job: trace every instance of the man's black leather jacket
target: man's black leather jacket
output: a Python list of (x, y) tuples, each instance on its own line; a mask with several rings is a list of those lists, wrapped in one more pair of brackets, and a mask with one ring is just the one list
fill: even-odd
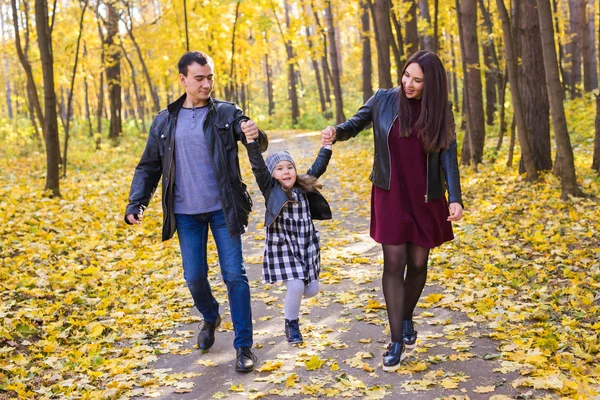
[[(245, 232), (248, 222), (248, 216), (253, 203), (240, 174), (237, 140), (241, 140), (245, 144), (245, 136), (241, 130), (240, 123), (249, 119), (235, 104), (210, 98), (207, 113), (203, 127), (208, 150), (211, 157), (219, 189), (219, 196), (230, 235), (238, 235)], [(162, 240), (168, 240), (173, 236), (176, 230), (174, 207), (175, 160), (174, 155), (176, 126), (178, 114), (186, 98), (185, 94), (156, 115), (151, 126), (145, 150), (135, 170), (125, 215), (132, 214), (137, 215), (143, 212), (153, 195), (162, 175), (162, 193), (163, 223)], [(261, 151), (267, 150), (268, 141), (264, 132), (259, 131), (259, 140)]]
[[(336, 127), (336, 140), (345, 141), (355, 136), (372, 122), (374, 135), (374, 159), (372, 171), (370, 178), (374, 185), (389, 191), (391, 178), (390, 153), (388, 141), (390, 131), (395, 120), (398, 116), (399, 100), (399, 87), (391, 89), (379, 89), (357, 112), (354, 116)], [(427, 154), (427, 192), (423, 194), (425, 202), (443, 197), (445, 190), (442, 174), (449, 193), (448, 203), (458, 202), (462, 205), (461, 189), (457, 158), (457, 147), (456, 140), (453, 140), (449, 148)], [(454, 118), (450, 110), (451, 123), (454, 130)]]

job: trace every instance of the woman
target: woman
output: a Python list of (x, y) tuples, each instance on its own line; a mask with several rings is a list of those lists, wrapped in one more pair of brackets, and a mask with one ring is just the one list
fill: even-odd
[[(369, 124), (373, 123), (375, 152), (371, 180), (373, 184), (371, 204), (371, 237), (383, 246), (384, 264), (382, 283), (391, 333), (391, 342), (383, 357), (383, 369), (390, 372), (398, 369), (405, 354), (405, 346), (415, 346), (417, 333), (414, 329), (412, 315), (426, 282), (428, 256), (431, 249), (453, 239), (451, 222), (460, 220), (463, 214), (453, 115), (448, 99), (446, 73), (438, 55), (429, 51), (418, 51), (410, 57), (402, 70), (402, 86), (391, 89), (381, 89), (362, 106), (352, 118), (335, 127), (328, 127), (321, 132), (324, 145), (353, 138)], [(448, 190), (449, 202), (445, 197), (445, 186)]]

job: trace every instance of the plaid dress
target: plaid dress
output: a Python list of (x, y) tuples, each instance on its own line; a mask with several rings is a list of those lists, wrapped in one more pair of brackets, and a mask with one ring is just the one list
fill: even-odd
[(293, 279), (301, 279), (308, 283), (317, 280), (320, 272), (320, 255), (319, 232), (315, 229), (310, 212), (308, 199), (305, 193), (293, 187), (292, 192), (294, 198), (284, 205), (275, 221), (267, 227), (266, 242), (263, 263), (263, 282), (270, 283), (285, 281)]

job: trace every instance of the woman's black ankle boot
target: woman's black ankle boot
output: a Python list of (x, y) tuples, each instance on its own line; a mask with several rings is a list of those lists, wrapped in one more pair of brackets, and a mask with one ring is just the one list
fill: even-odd
[(404, 342), (391, 342), (388, 346), (388, 350), (384, 353), (383, 358), (382, 367), (384, 371), (394, 371), (398, 369), (402, 360), (405, 356), (404, 349)]

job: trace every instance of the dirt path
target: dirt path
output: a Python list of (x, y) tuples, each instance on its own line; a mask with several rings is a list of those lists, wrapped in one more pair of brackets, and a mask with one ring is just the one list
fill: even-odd
[[(248, 233), (244, 235), (244, 251), (249, 278), (251, 282), (255, 348), (259, 369), (244, 376), (234, 371), (233, 334), (225, 290), (216, 267), (211, 276), (214, 289), (221, 304), (225, 323), (217, 334), (216, 343), (208, 353), (204, 354), (194, 348), (198, 323), (183, 325), (177, 329), (177, 334), (189, 337), (177, 354), (161, 354), (148, 375), (189, 373), (191, 377), (183, 381), (189, 388), (174, 381), (173, 386), (149, 390), (138, 389), (138, 393), (164, 399), (199, 399), (222, 398), (234, 399), (287, 397), (293, 399), (332, 398), (391, 398), (423, 399), (446, 398), (494, 399), (538, 397), (541, 393), (516, 389), (509, 384), (520, 375), (513, 372), (510, 363), (499, 361), (498, 343), (487, 336), (492, 330), (472, 320), (463, 313), (436, 306), (436, 295), (444, 292), (444, 287), (426, 286), (420, 307), (415, 312), (419, 341), (417, 349), (411, 352), (401, 369), (394, 373), (386, 373), (380, 368), (381, 356), (390, 337), (386, 333), (387, 319), (381, 289), (381, 248), (369, 236), (368, 204), (350, 191), (341, 189), (335, 179), (325, 174), (323, 192), (330, 202), (335, 220), (329, 223), (317, 223), (324, 244), (321, 293), (315, 298), (304, 302), (301, 313), (301, 325), (306, 344), (299, 346), (288, 346), (283, 331), (283, 289), (277, 285), (263, 285), (260, 281), (263, 241), (262, 218), (264, 211), (264, 202), (253, 179), (246, 177), (255, 204)], [(287, 148), (295, 158), (300, 169), (307, 167), (318, 150), (319, 138), (313, 133), (304, 135), (272, 134), (269, 152)], [(334, 148), (334, 154), (356, 144), (341, 143)], [(436, 269), (434, 256), (431, 268)], [(340, 168), (332, 161), (332, 168)]]

